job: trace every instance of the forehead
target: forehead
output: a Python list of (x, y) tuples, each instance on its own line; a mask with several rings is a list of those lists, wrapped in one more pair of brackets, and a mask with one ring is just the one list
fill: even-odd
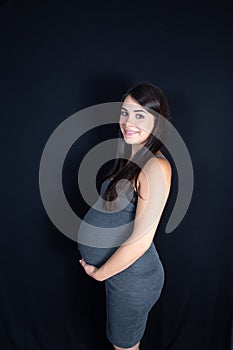
[(136, 107), (146, 111), (140, 104), (129, 95), (125, 98), (125, 99), (122, 105), (122, 106), (127, 108), (128, 109), (134, 109)]
[(124, 99), (123, 105), (124, 104), (131, 104), (139, 106), (141, 105), (134, 99), (129, 95)]

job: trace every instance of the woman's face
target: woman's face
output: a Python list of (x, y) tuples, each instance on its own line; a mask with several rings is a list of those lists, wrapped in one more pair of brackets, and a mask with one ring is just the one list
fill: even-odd
[(154, 116), (147, 111), (136, 101), (129, 95), (125, 99), (122, 105), (120, 118), (119, 123), (121, 131), (124, 137), (125, 142), (129, 144), (141, 144), (145, 142), (152, 130), (154, 125)]

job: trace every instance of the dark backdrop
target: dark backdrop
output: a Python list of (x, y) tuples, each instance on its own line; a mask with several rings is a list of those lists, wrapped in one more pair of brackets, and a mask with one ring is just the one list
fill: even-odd
[[(44, 147), (53, 130), (65, 119), (79, 110), (95, 104), (120, 100), (123, 92), (134, 84), (144, 80), (152, 82), (163, 90), (169, 101), (173, 123), (181, 135), (190, 153), (194, 169), (194, 192), (187, 214), (173, 233), (165, 235), (164, 230), (175, 198), (176, 178), (174, 170), (174, 187), (158, 231), (154, 239), (166, 272), (166, 282), (160, 299), (151, 311), (142, 345), (142, 350), (225, 350), (230, 349), (232, 302), (232, 150), (231, 144), (233, 124), (232, 119), (232, 14), (230, 2), (189, 3), (147, 2), (99, 2), (94, 3), (74, 1), (10, 1), (1, 1), (0, 12), (1, 139), (2, 143), (1, 166), (1, 198), (0, 293), (0, 348), (4, 350), (68, 350), (113, 349), (105, 337), (104, 284), (91, 279), (81, 268), (76, 243), (59, 232), (47, 216), (40, 197), (39, 186), (39, 164)], [(78, 164), (85, 149), (94, 140), (92, 134), (80, 143), (75, 143), (67, 156), (63, 171), (64, 186), (67, 197), (75, 210), (84, 213), (86, 209), (81, 203), (77, 185)], [(95, 139), (97, 144), (106, 133), (100, 132)]]

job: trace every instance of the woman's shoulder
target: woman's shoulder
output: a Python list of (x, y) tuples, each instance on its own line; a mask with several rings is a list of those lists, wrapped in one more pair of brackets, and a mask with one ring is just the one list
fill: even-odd
[(172, 168), (170, 163), (166, 157), (161, 153), (157, 153), (147, 161), (141, 170), (138, 177), (139, 183), (142, 182), (147, 181), (147, 176), (151, 176), (152, 177), (161, 172), (162, 169), (162, 171), (164, 176), (168, 178), (168, 179), (171, 178), (172, 174)]

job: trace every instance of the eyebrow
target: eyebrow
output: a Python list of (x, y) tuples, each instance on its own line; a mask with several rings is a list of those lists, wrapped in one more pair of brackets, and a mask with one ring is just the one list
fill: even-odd
[[(134, 112), (142, 112), (146, 114), (148, 113), (142, 110), (134, 110)], [(128, 111), (125, 107), (124, 107), (121, 108), (125, 110)]]

